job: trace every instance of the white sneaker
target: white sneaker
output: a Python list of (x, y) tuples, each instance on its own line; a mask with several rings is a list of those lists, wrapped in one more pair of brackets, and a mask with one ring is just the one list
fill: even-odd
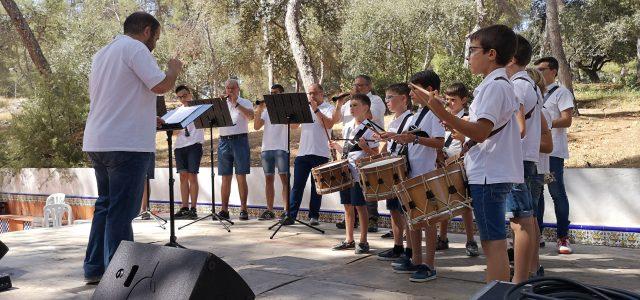
[(310, 225), (315, 226), (319, 225), (319, 222), (317, 218), (310, 218)]
[(559, 254), (572, 254), (572, 249), (571, 249), (569, 240), (565, 237), (558, 240), (557, 245)]

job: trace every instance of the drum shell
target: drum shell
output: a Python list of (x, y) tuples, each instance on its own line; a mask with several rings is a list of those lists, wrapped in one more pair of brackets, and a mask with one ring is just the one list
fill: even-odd
[(433, 225), (443, 220), (447, 220), (454, 216), (461, 215), (465, 209), (469, 209), (471, 201), (468, 189), (468, 185), (463, 162), (455, 162), (444, 168), (440, 168), (430, 172), (404, 181), (394, 186), (394, 190), (403, 207), (409, 226)]
[[(405, 180), (408, 174), (405, 156), (397, 156), (378, 159), (360, 167), (359, 169), (361, 185), (363, 192), (366, 201), (380, 201), (390, 199), (396, 196), (393, 186)], [(374, 167), (371, 167), (371, 163), (384, 161), (385, 160), (390, 160), (389, 162), (385, 164)], [(398, 158), (395, 160), (391, 160), (392, 158)]]
[(367, 156), (356, 160), (355, 162), (356, 168), (360, 169), (362, 167), (368, 164), (378, 161), (390, 158), (390, 154), (385, 152), (386, 153), (381, 153), (370, 156)]
[(341, 160), (339, 161), (334, 161), (312, 168), (311, 172), (316, 186), (316, 192), (321, 195), (333, 193), (351, 188), (354, 184), (353, 177), (349, 168), (348, 160)]

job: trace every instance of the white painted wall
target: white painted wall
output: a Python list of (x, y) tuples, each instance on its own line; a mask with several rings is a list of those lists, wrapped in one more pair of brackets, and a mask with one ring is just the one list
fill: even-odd
[[(584, 225), (640, 228), (640, 169), (590, 169), (565, 169), (565, 181), (571, 208), (570, 219), (573, 225)], [(3, 175), (1, 179), (0, 192), (47, 194), (61, 192), (71, 195), (97, 197), (97, 190), (93, 170), (86, 168), (74, 169), (23, 169), (18, 175)], [(249, 188), (249, 205), (265, 206), (264, 191), (264, 176), (261, 168), (253, 168), (248, 178)], [(151, 181), (151, 200), (168, 200), (168, 170), (158, 168), (155, 175), (156, 179)], [(199, 204), (210, 202), (211, 190), (210, 168), (201, 168), (199, 176), (200, 188)], [(322, 211), (342, 211), (338, 193), (323, 196)], [(553, 203), (546, 193), (546, 204), (545, 223), (555, 223), (555, 215), (553, 211)], [(230, 203), (240, 205), (239, 200), (235, 181), (233, 181)], [(215, 177), (216, 203), (220, 203), (220, 176)], [(276, 178), (276, 206), (281, 208), (280, 183)], [(310, 180), (308, 182), (303, 201), (302, 207), (308, 207)], [(179, 201), (179, 177), (176, 173), (175, 193), (176, 201)], [(386, 213), (385, 202), (381, 201), (379, 205), (380, 213)]]

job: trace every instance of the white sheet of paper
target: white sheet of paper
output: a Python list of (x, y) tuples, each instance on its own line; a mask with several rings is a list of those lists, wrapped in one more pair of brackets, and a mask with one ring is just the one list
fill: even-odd
[(168, 124), (172, 124), (179, 123), (189, 116), (190, 115), (201, 106), (189, 106), (187, 107), (180, 107), (169, 112), (164, 116), (161, 118)]

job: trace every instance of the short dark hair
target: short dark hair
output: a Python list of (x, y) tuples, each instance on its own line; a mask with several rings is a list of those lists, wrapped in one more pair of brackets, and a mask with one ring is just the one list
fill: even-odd
[(283, 86), (279, 84), (275, 84), (271, 86), (272, 91), (273, 89), (277, 89), (280, 93), (284, 93), (284, 91), (285, 91)]
[(140, 11), (133, 13), (127, 17), (124, 23), (124, 34), (139, 34), (143, 33), (145, 28), (149, 26), (151, 27), (151, 32), (155, 34), (159, 28), (160, 24), (155, 17), (150, 14), (145, 12)]
[(398, 95), (402, 95), (406, 96), (407, 100), (407, 109), (409, 109), (412, 105), (410, 95), (410, 89), (407, 83), (395, 83), (393, 84), (392, 84), (386, 88), (386, 91), (391, 91), (397, 93)]
[(455, 82), (450, 85), (449, 85), (445, 91), (445, 95), (450, 96), (456, 96), (461, 98), (470, 97), (470, 94), (468, 89), (463, 82)]
[(356, 76), (356, 80), (358, 78), (364, 79), (367, 83), (367, 84), (371, 85), (372, 83), (372, 78), (370, 76), (363, 74), (359, 74), (361, 75)]
[(420, 85), (424, 88), (430, 87), (434, 90), (440, 90), (441, 81), (439, 76), (431, 69), (423, 71), (413, 74), (410, 80), (411, 83)]
[(534, 62), (534, 65), (537, 65), (544, 62), (548, 63), (548, 67), (551, 69), (556, 70), (558, 70), (559, 66), (558, 60), (556, 58), (549, 56), (547, 57), (543, 57), (539, 59)]
[(371, 101), (369, 97), (367, 95), (363, 94), (356, 94), (352, 96), (351, 95), (351, 100), (357, 100), (364, 104), (370, 108), (371, 106)]
[(529, 41), (521, 35), (517, 34), (517, 45), (514, 57), (516, 64), (522, 67), (527, 66), (531, 61), (533, 49)]
[(497, 52), (496, 59), (496, 63), (502, 66), (507, 65), (512, 57), (514, 56), (518, 41), (515, 33), (512, 29), (504, 25), (493, 25), (479, 29), (468, 37), (470, 41), (478, 41), (485, 52), (493, 48)]
[(180, 85), (176, 87), (175, 92), (176, 94), (181, 91), (184, 90), (185, 90), (190, 93), (191, 93), (191, 89), (185, 85)]

